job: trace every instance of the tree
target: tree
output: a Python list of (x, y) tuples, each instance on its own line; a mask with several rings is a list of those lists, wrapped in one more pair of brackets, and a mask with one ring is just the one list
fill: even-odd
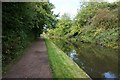
[(60, 37), (66, 37), (63, 35), (67, 35), (70, 31), (70, 27), (72, 26), (72, 21), (67, 13), (65, 13), (65, 15), (64, 13), (58, 21), (56, 25), (56, 28), (54, 30), (55, 32), (53, 34)]
[(3, 45), (2, 45), (3, 50), (2, 54), (3, 52), (2, 58), (3, 56), (3, 66), (4, 66), (10, 62), (18, 56), (22, 54), (19, 52), (23, 51), (26, 46), (43, 32), (43, 28), (46, 24), (47, 27), (52, 27), (51, 21), (53, 21), (54, 22), (56, 17), (55, 16), (51, 10), (54, 8), (54, 7), (55, 6), (48, 2), (41, 3), (33, 2), (9, 2), (11, 3), (4, 2), (6, 3), (2, 3), (2, 18), (3, 34)]

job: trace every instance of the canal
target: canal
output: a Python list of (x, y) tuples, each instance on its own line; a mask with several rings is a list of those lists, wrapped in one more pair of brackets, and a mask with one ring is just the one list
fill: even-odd
[(88, 43), (84, 43), (79, 41), (75, 42), (73, 42), (70, 40), (54, 39), (52, 39), (53, 42), (68, 55), (74, 62), (78, 64), (78, 66), (84, 70), (91, 78), (102, 78), (106, 79), (111, 78), (118, 78), (119, 73), (118, 72), (118, 54), (117, 50), (116, 50), (109, 48), (104, 47), (100, 45), (97, 45)]

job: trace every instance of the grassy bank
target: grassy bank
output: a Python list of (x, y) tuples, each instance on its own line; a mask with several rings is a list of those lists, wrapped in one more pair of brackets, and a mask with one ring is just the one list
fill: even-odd
[(49, 58), (52, 71), (53, 75), (53, 78), (89, 78), (85, 72), (83, 70), (79, 68), (79, 66), (75, 63), (62, 51), (54, 44), (49, 40), (47, 39), (45, 39), (46, 45), (48, 49), (48, 54)]

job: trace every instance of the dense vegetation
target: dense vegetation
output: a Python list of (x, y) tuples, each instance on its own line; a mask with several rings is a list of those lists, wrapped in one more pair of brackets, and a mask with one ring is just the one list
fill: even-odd
[(118, 18), (118, 12), (119, 2), (113, 3), (100, 2), (102, 3), (95, 2), (93, 3), (88, 2), (90, 3), (82, 3), (82, 5), (80, 5), (80, 9), (78, 10), (77, 14), (72, 21), (68, 14), (64, 14), (60, 19), (57, 24), (55, 29), (52, 29), (48, 30), (48, 35), (51, 39), (51, 36), (56, 37), (61, 37), (66, 39), (70, 39), (74, 41), (79, 41), (92, 43), (97, 44), (99, 44), (103, 46), (114, 48), (118, 48), (118, 41), (119, 29), (118, 25), (119, 21)]
[(24, 2), (18, 3), (20, 2), (16, 2), (6, 3), (6, 2), (2, 4), (2, 18), (3, 34), (3, 39), (2, 58), (3, 67), (9, 63), (13, 60), (17, 58), (16, 57), (20, 56), (25, 47), (26, 47), (33, 41), (41, 34), (44, 29), (45, 31), (47, 27), (51, 28), (54, 27), (56, 21), (55, 18), (56, 17), (51, 10), (55, 7), (50, 3), (48, 2), (36, 3)]

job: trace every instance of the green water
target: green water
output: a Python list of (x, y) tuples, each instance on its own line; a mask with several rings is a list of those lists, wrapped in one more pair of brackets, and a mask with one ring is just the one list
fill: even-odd
[(80, 68), (81, 68), (92, 78), (105, 78), (103, 79), (108, 78), (106, 79), (111, 78), (118, 78), (118, 51), (110, 48), (102, 47), (103, 46), (87, 43), (77, 42), (73, 42), (69, 40), (53, 39), (52, 40), (53, 42), (68, 55), (72, 60), (78, 64)]

